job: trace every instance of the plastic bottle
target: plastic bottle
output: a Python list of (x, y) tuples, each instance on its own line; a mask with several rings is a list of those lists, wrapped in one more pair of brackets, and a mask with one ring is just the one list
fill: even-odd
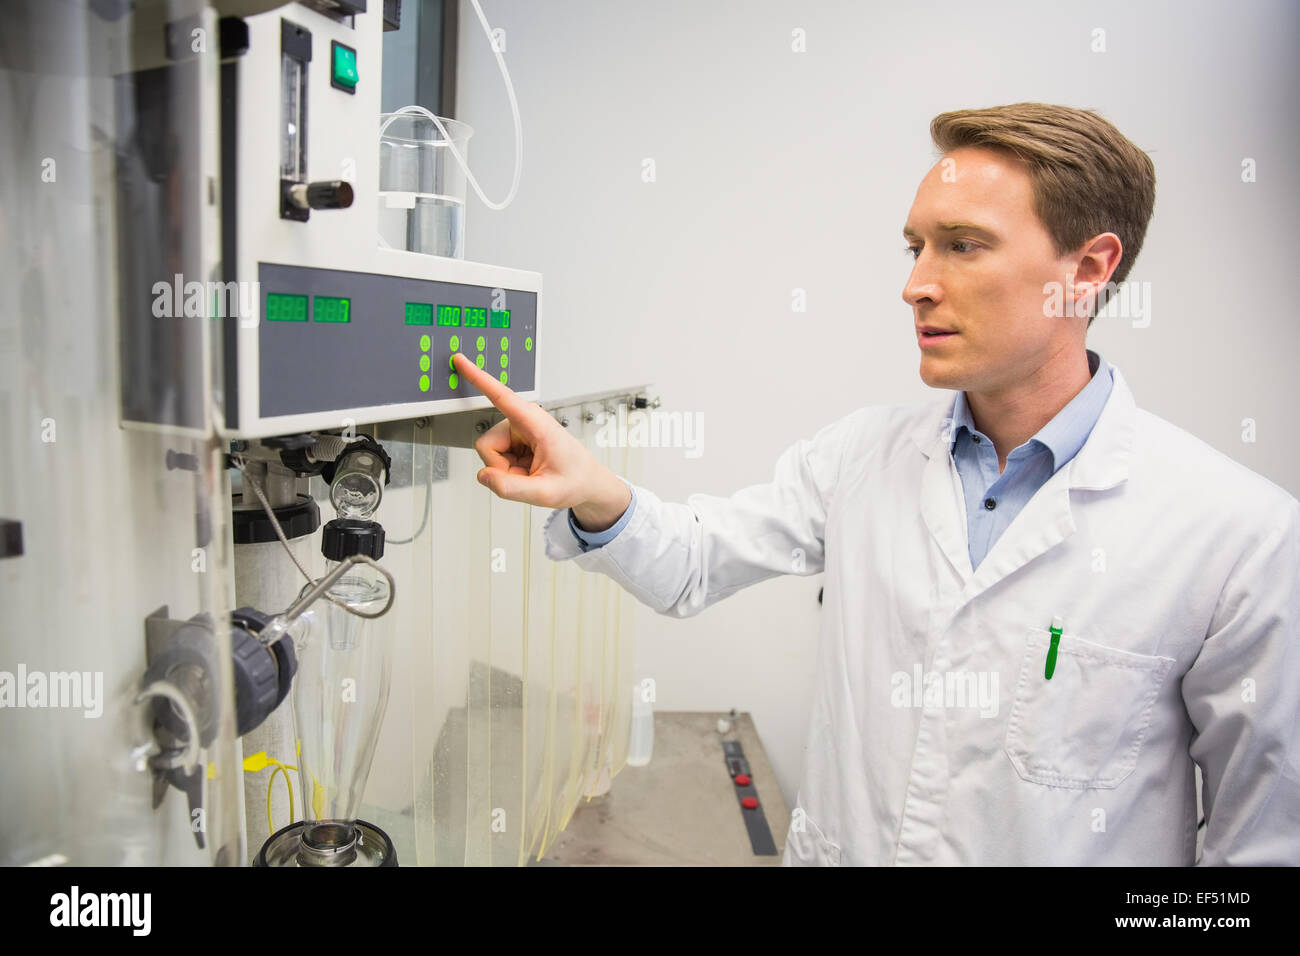
[(630, 766), (645, 766), (650, 762), (653, 750), (654, 734), (654, 715), (652, 703), (648, 700), (640, 685), (634, 685), (629, 749), (626, 763)]

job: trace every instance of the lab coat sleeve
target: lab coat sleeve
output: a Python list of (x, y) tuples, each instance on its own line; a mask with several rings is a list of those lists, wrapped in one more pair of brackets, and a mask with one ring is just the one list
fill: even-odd
[(688, 618), (744, 587), (779, 574), (811, 575), (823, 569), (826, 519), (846, 449), (860, 435), (863, 409), (824, 427), (814, 437), (796, 442), (779, 457), (771, 482), (746, 487), (727, 497), (693, 494), (683, 503), (664, 502), (648, 489), (636, 485), (637, 507), (628, 524), (611, 542), (583, 553), (567, 525), (566, 510), (556, 510), (546, 519), (546, 555), (554, 560), (573, 559), (582, 569), (606, 574), (643, 603), (661, 614)]
[(1206, 827), (1199, 865), (1300, 865), (1300, 662), (1300, 503), (1286, 495), (1283, 504), (1261, 517), (1249, 546), (1234, 567), (1222, 591), (1206, 640), (1182, 682), (1182, 696), (1195, 730), (1189, 753), (1202, 770)]

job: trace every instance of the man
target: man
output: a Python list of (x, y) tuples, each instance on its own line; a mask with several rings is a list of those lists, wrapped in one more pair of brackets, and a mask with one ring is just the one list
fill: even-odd
[(1154, 205), (1154, 168), (1147, 156), (1096, 113), (1038, 103), (940, 114), (930, 128), (942, 157), (920, 184), (903, 232), (916, 263), (902, 295), (914, 311), (923, 382), (958, 393), (930, 403), (860, 409), (784, 452), (769, 484), (670, 504), (606, 470), (551, 418), (458, 357), (459, 369), (509, 417), (479, 439), (480, 480), (500, 496), (558, 509), (546, 523), (547, 555), (607, 574), (657, 612), (684, 617), (773, 574), (825, 572), (825, 614), (804, 773), (784, 861), (799, 864), (1193, 864), (1198, 840), (1194, 764), (1203, 772), (1204, 864), (1300, 864), (1300, 639), (1300, 501), (1136, 404), (1120, 372), (1084, 346), (1091, 313), (1132, 267)]

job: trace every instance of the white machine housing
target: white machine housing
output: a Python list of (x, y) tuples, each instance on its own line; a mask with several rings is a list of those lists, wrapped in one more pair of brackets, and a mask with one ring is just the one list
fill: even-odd
[[(257, 438), (483, 408), (491, 403), (475, 389), (450, 373), (449, 356), (458, 349), (528, 400), (539, 396), (538, 334), (542, 281), (540, 273), (380, 247), (379, 240), (379, 142), (383, 4), (371, 3), (369, 12), (335, 20), (295, 2), (247, 19), (247, 51), (222, 61), (223, 280), (237, 283), (242, 308), (228, 310), (224, 319), (225, 371), (223, 436)], [(311, 209), (305, 222), (282, 217), (280, 166), (284, 123), (282, 57), (284, 31), (294, 28), (311, 36), (305, 100), (306, 181), (345, 181), (355, 194), (349, 208)], [(332, 82), (333, 51), (337, 43), (355, 51), (357, 79), (352, 93)], [(302, 304), (305, 320), (268, 320)], [(458, 325), (437, 324), (454, 313)], [(423, 318), (429, 305), (430, 324), (409, 323)]]

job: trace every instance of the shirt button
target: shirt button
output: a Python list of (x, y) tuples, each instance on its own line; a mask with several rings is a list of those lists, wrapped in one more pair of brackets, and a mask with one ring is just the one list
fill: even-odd
[(977, 435), (973, 435), (972, 437), (974, 443), (979, 444), (981, 441), (980, 437)]
[(994, 510), (996, 506), (996, 502), (994, 498), (991, 497), (984, 500), (984, 505), (987, 510)]

